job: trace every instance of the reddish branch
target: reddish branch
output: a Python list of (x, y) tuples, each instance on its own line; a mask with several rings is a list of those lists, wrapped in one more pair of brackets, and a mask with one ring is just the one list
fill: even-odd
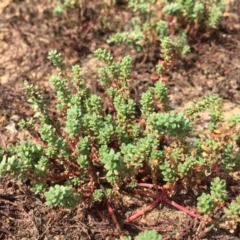
[(205, 222), (211, 223), (212, 221), (212, 219), (210, 218), (206, 219), (208, 220), (205, 219), (201, 216), (195, 213), (195, 212), (188, 209), (178, 204), (173, 201), (170, 200), (166, 198), (164, 199), (163, 200), (163, 201), (176, 208), (180, 210), (193, 217)]
[(130, 217), (124, 220), (124, 223), (128, 223), (133, 221), (135, 220), (147, 212), (151, 210), (161, 201), (162, 201), (165, 194), (165, 193), (163, 190), (162, 193), (149, 205), (136, 213)]
[[(123, 221), (126, 223), (132, 222), (147, 212), (151, 210), (161, 201), (163, 201), (168, 204), (184, 212), (192, 217), (193, 217), (205, 222), (211, 223), (214, 221), (210, 218), (206, 220), (195, 212), (188, 209), (166, 198), (167, 194), (167, 193), (166, 189), (162, 188), (163, 187), (158, 186), (158, 189), (161, 190), (161, 194), (157, 196), (154, 194), (146, 191), (138, 190), (134, 191), (138, 194), (142, 195), (149, 196), (156, 199), (151, 203), (151, 204), (144, 208), (139, 211), (130, 217), (129, 217)], [(139, 187), (154, 188), (154, 186), (153, 184), (143, 183), (139, 183), (138, 185)]]
[(112, 207), (110, 203), (106, 197), (106, 203), (108, 211), (117, 229), (120, 234), (122, 231), (120, 226), (117, 220), (116, 216)]

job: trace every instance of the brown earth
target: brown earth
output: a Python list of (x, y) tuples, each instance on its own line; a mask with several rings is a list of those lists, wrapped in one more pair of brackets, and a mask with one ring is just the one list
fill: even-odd
[[(26, 80), (39, 86), (47, 94), (51, 97), (48, 79), (52, 72), (52, 67), (46, 57), (49, 50), (56, 49), (63, 54), (67, 68), (78, 63), (83, 69), (83, 75), (87, 82), (94, 92), (98, 93), (97, 74), (98, 69), (102, 64), (94, 58), (93, 51), (100, 47), (109, 50), (117, 60), (126, 54), (130, 54), (134, 58), (133, 83), (132, 87), (137, 97), (146, 88), (153, 83), (150, 76), (156, 74), (154, 67), (158, 60), (158, 56), (152, 55), (139, 67), (142, 56), (129, 48), (110, 45), (106, 43), (109, 34), (113, 32), (115, 26), (121, 22), (121, 17), (116, 16), (111, 24), (105, 22), (103, 17), (106, 12), (97, 11), (101, 8), (95, 1), (90, 1), (88, 8), (79, 12), (72, 10), (67, 15), (52, 17), (52, 9), (54, 5), (50, 0), (37, 1), (33, 0), (1, 0), (0, 5), (0, 91), (1, 95), (0, 102), (0, 145), (5, 149), (11, 144), (27, 138), (19, 129), (17, 124), (20, 119), (33, 114), (27, 102), (23, 92), (23, 81)], [(191, 53), (184, 58), (175, 61), (169, 75), (168, 85), (173, 106), (180, 110), (184, 105), (195, 99), (208, 93), (218, 93), (223, 99), (223, 106), (227, 117), (232, 113), (240, 113), (240, 1), (231, 1), (225, 13), (219, 31), (208, 38), (191, 41)], [(81, 205), (72, 210), (67, 211), (61, 208), (45, 207), (43, 196), (33, 194), (27, 185), (21, 183), (16, 179), (2, 178), (0, 192), (0, 239), (7, 239), (102, 239), (120, 239), (107, 213), (105, 204), (100, 203), (86, 209)], [(133, 224), (126, 224), (122, 226), (124, 234), (133, 236), (145, 229), (155, 229), (164, 236), (164, 239), (196, 239), (195, 234), (199, 227), (199, 223), (185, 214), (170, 207), (166, 203), (162, 203)], [(142, 198), (125, 193), (115, 199), (114, 206), (119, 222), (141, 207), (152, 202), (148, 197)], [(222, 229), (214, 230), (202, 237), (206, 239), (239, 239), (240, 226), (234, 235)], [(180, 195), (173, 200), (177, 202), (192, 208), (191, 193), (188, 197)], [(106, 221), (102, 221), (96, 216), (98, 211), (102, 212)], [(111, 17), (116, 12), (108, 12)]]

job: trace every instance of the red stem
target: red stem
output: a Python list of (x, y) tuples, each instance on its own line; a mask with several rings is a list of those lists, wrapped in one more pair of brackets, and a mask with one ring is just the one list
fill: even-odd
[(164, 197), (163, 201), (172, 206), (180, 210), (193, 217), (205, 222), (212, 223), (212, 219), (211, 218), (205, 219), (201, 216), (186, 208), (176, 203), (175, 202), (165, 198)]
[(70, 141), (67, 141), (67, 144), (72, 151), (73, 153), (75, 151), (75, 147), (73, 145)]
[[(137, 185), (140, 187), (154, 188), (156, 187), (152, 184), (146, 183), (138, 183)], [(159, 186), (158, 185), (158, 189), (163, 191), (167, 191), (165, 189)]]
[(103, 223), (106, 219), (102, 213), (98, 210), (96, 210), (96, 212), (98, 216), (101, 220)]
[(165, 191), (161, 191), (163, 192), (149, 205), (136, 213), (130, 217), (124, 220), (124, 223), (128, 223), (133, 221), (135, 220), (147, 212), (151, 210), (162, 200), (163, 200), (165, 193)]
[(106, 197), (106, 203), (108, 211), (117, 229), (119, 233), (123, 233), (122, 232), (121, 228), (117, 220), (116, 216), (112, 207), (108, 199), (107, 200), (107, 195)]
[(156, 195), (152, 193), (140, 190), (135, 190), (134, 192), (140, 195), (143, 195), (148, 196), (154, 198), (156, 198)]
[[(205, 222), (212, 223), (213, 221), (211, 218), (205, 219), (201, 216), (190, 210), (166, 198), (166, 195), (167, 191), (163, 188), (160, 186), (158, 186), (158, 189), (162, 190), (162, 192), (156, 199), (156, 196), (156, 195), (151, 193), (139, 190), (136, 190), (135, 192), (141, 195), (149, 196), (153, 198), (155, 198), (154, 202), (149, 205), (143, 209), (139, 211), (130, 217), (129, 217), (123, 221), (126, 223), (130, 223), (129, 222), (133, 221), (148, 211), (152, 210), (157, 204), (158, 202), (163, 201), (168, 204), (180, 210), (193, 217)], [(139, 183), (138, 186), (141, 187), (152, 188), (156, 187), (152, 184), (144, 183)]]

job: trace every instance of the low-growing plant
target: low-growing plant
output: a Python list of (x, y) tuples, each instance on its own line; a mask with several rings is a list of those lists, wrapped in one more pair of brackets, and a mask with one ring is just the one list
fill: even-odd
[(145, 59), (151, 47), (155, 46), (157, 41), (160, 41), (160, 48), (162, 56), (165, 60), (177, 55), (184, 56), (190, 51), (190, 47), (188, 45), (188, 36), (196, 35), (200, 31), (207, 32), (217, 28), (223, 12), (226, 2), (223, 0), (211, 0), (209, 1), (199, 0), (145, 0), (129, 0), (127, 6), (127, 10), (131, 12), (132, 16), (131, 21), (131, 29), (132, 30), (114, 33), (107, 42), (121, 44), (127, 44), (133, 46), (138, 51), (145, 51)]
[[(130, 85), (132, 61), (128, 55), (119, 61), (114, 61), (113, 57), (104, 50), (98, 48), (95, 52), (96, 57), (105, 62), (105, 66), (99, 70), (99, 79), (108, 96), (108, 102), (114, 107), (110, 115), (104, 110), (102, 99), (97, 95), (93, 94), (86, 86), (79, 66), (73, 66), (71, 84), (76, 89), (72, 92), (68, 86), (69, 82), (65, 75), (65, 66), (60, 54), (54, 50), (50, 52), (48, 58), (57, 68), (56, 74), (52, 75), (50, 82), (57, 98), (57, 104), (52, 106), (37, 87), (25, 82), (25, 89), (35, 114), (33, 119), (21, 120), (20, 125), (31, 134), (33, 140), (24, 141), (12, 146), (5, 151), (1, 150), (0, 177), (8, 174), (17, 177), (23, 181), (28, 180), (36, 193), (44, 193), (46, 200), (46, 204), (56, 206), (63, 205), (66, 209), (76, 206), (80, 201), (86, 204), (105, 199), (108, 210), (117, 229), (121, 232), (121, 228), (116, 218), (110, 200), (118, 193), (127, 188), (131, 190), (135, 189), (137, 194), (155, 198), (153, 203), (135, 214), (125, 219), (125, 223), (133, 221), (147, 211), (151, 210), (159, 201), (163, 201), (200, 220), (207, 226), (225, 226), (233, 232), (240, 220), (239, 195), (230, 199), (227, 183), (235, 172), (239, 171), (240, 163), (240, 156), (237, 144), (236, 127), (240, 119), (238, 115), (234, 115), (228, 121), (224, 121), (224, 115), (221, 108), (221, 99), (216, 95), (209, 95), (195, 101), (182, 112), (175, 111), (171, 106), (166, 86), (163, 82), (158, 81), (143, 94), (139, 102), (134, 101), (130, 96), (129, 85)], [(199, 213), (191, 211), (169, 199), (183, 189), (187, 191), (194, 189), (198, 193), (197, 206)], [(200, 117), (203, 110), (209, 110), (210, 119), (207, 137), (191, 137), (194, 132), (196, 119)], [(210, 191), (203, 192), (201, 186), (207, 185), (211, 182)], [(215, 211), (222, 211), (221, 218), (215, 219)], [(144, 183), (143, 176), (147, 177), (151, 183)], [(145, 187), (145, 192), (136, 189)], [(164, 185), (158, 186), (163, 181)]]
[[(213, 30), (217, 29), (223, 12), (227, 2), (224, 0), (208, 0), (210, 1), (199, 0), (130, 0), (119, 7), (118, 1), (103, 0), (99, 2), (93, 3), (96, 7), (96, 11), (99, 16), (97, 21), (102, 23), (102, 25), (108, 25), (110, 30), (116, 29), (116, 26), (110, 27), (110, 21), (113, 24), (120, 21), (114, 19), (112, 12), (116, 13), (116, 9), (120, 19), (123, 10), (128, 12), (131, 16), (130, 30), (118, 32), (116, 32), (109, 37), (108, 43), (125, 44), (130, 45), (138, 51), (144, 52), (144, 61), (148, 55), (150, 49), (154, 47), (160, 43), (160, 50), (163, 59), (169, 61), (172, 57), (177, 55), (184, 56), (191, 50), (188, 44), (188, 36), (195, 36), (198, 32), (209, 33)], [(57, 0), (53, 12), (55, 14), (62, 14), (65, 12), (67, 17), (67, 9), (76, 9), (81, 12), (81, 17), (90, 4), (85, 0)], [(128, 28), (129, 22), (124, 23), (124, 21), (119, 24), (124, 25), (124, 29)]]

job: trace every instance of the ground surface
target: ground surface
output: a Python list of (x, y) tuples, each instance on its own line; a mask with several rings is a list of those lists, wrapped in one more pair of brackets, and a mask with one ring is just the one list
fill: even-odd
[[(11, 143), (19, 141), (26, 137), (18, 129), (17, 123), (23, 116), (31, 116), (32, 113), (27, 103), (22, 89), (24, 79), (38, 85), (46, 94), (50, 94), (48, 78), (52, 72), (52, 67), (46, 58), (49, 50), (56, 49), (61, 52), (67, 65), (80, 64), (83, 69), (83, 76), (93, 91), (98, 92), (97, 73), (100, 63), (93, 57), (93, 51), (100, 47), (107, 49), (118, 59), (125, 54), (129, 54), (134, 58), (135, 67), (132, 75), (133, 79), (133, 87), (137, 95), (153, 82), (150, 76), (155, 74), (154, 67), (157, 61), (157, 56), (152, 56), (140, 67), (138, 66), (142, 56), (127, 48), (123, 47), (110, 46), (106, 43), (106, 39), (113, 30), (113, 25), (106, 26), (101, 14), (96, 14), (98, 6), (94, 1), (90, 1), (89, 8), (85, 11), (80, 12), (72, 11), (69, 16), (53, 17), (52, 12), (53, 3), (49, 0), (36, 1), (24, 0), (1, 0), (0, 5), (0, 129), (0, 144), (4, 149)], [(223, 98), (225, 112), (228, 117), (232, 113), (240, 113), (240, 1), (236, 0), (230, 4), (225, 13), (219, 31), (209, 38), (197, 41), (196, 40), (191, 44), (192, 52), (182, 60), (176, 60), (170, 72), (168, 84), (173, 106), (180, 108), (185, 104), (194, 99), (207, 93), (217, 93)], [(118, 236), (111, 221), (102, 222), (96, 216), (96, 211), (105, 211), (105, 205), (99, 204), (88, 209), (78, 206), (75, 210), (68, 211), (61, 209), (46, 207), (42, 196), (36, 196), (29, 190), (27, 186), (15, 180), (4, 178), (1, 180), (0, 195), (0, 239), (7, 239), (105, 239), (117, 239)], [(123, 226), (125, 234), (133, 234), (145, 229), (156, 229), (168, 239), (171, 233), (174, 239), (186, 239), (185, 235), (192, 239), (197, 225), (191, 218), (180, 212), (170, 208), (166, 205), (160, 204), (159, 206), (135, 223)], [(147, 198), (140, 199), (126, 194), (115, 198), (122, 199), (114, 203), (120, 220), (142, 206), (152, 201)], [(223, 230), (213, 231), (204, 239), (239, 239), (240, 233), (239, 229), (234, 235)], [(189, 199), (182, 199), (180, 195), (175, 201), (189, 206)], [(117, 18), (112, 24), (117, 24), (121, 21)]]

